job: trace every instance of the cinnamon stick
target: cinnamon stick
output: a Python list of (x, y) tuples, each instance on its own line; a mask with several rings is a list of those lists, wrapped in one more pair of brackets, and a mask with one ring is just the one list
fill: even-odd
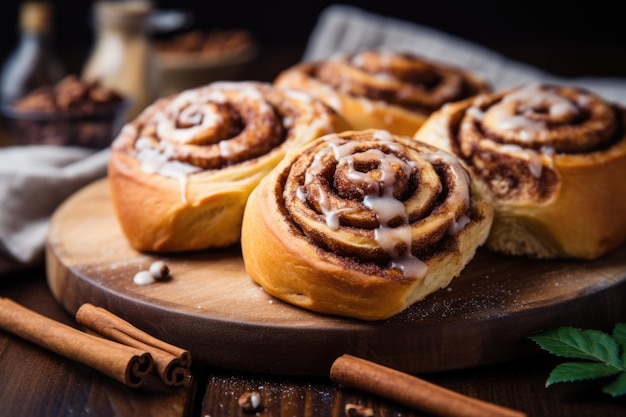
[(76, 314), (76, 321), (92, 331), (117, 342), (149, 352), (153, 359), (155, 370), (166, 385), (171, 386), (180, 386), (186, 381), (191, 363), (191, 356), (188, 351), (173, 345), (169, 344), (146, 333), (105, 309), (85, 302), (78, 310)]
[(85, 333), (32, 311), (9, 299), (0, 297), (0, 327), (6, 331), (72, 360), (82, 363), (130, 387), (135, 388), (141, 386), (144, 382), (144, 378), (151, 372), (153, 365), (152, 358), (148, 352)]
[(524, 413), (460, 394), (442, 387), (433, 384), (416, 377), (367, 360), (346, 354), (336, 359), (331, 366), (330, 375), (331, 379), (337, 383), (364, 391), (415, 409), (427, 412), (434, 415), (445, 417), (523, 417)]

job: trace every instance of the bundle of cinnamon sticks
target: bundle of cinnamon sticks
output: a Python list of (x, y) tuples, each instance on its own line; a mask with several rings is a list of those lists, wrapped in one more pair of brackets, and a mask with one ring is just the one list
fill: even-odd
[(187, 379), (191, 363), (191, 355), (187, 350), (171, 345), (144, 332), (117, 316), (106, 310), (88, 303), (81, 305), (76, 314), (76, 321), (90, 332), (84, 332), (56, 321), (26, 308), (7, 298), (0, 297), (0, 328), (63, 356), (89, 366), (130, 387), (135, 388), (142, 386), (150, 374), (156, 373), (165, 385), (174, 387), (183, 385)]

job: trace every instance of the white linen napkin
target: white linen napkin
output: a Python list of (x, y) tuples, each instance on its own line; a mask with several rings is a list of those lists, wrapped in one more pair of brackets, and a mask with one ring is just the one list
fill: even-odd
[(47, 235), (50, 216), (63, 201), (74, 192), (89, 183), (106, 175), (106, 167), (109, 153), (108, 149), (100, 151), (73, 147), (37, 146), (26, 145), (0, 148), (0, 274), (27, 267), (35, 266), (43, 261), (44, 247)]

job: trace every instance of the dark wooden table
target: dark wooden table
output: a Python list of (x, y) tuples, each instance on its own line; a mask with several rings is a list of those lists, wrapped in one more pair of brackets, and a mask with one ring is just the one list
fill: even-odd
[[(375, 417), (410, 417), (428, 415), (362, 392), (339, 386), (326, 377), (318, 378), (255, 374), (194, 364), (191, 377), (185, 386), (177, 389), (131, 389), (85, 366), (47, 351), (6, 332), (0, 330), (0, 417), (81, 416), (117, 416), (220, 417), (225, 416), (340, 417), (345, 415), (344, 408), (348, 402), (372, 407)], [(524, 412), (529, 416), (603, 416), (626, 416), (626, 398), (613, 399), (600, 391), (606, 381), (598, 380), (554, 385), (546, 389), (545, 382), (550, 372), (561, 360), (537, 349), (536, 355), (505, 364), (419, 375), (423, 379), (463, 394)], [(54, 300), (47, 286), (45, 268), (41, 267), (0, 276), (0, 296), (8, 297), (44, 315), (67, 324), (78, 327), (71, 316)], [(556, 52), (545, 48), (517, 48), (508, 42), (506, 51), (511, 58), (528, 59), (532, 64), (542, 63), (547, 70), (583, 71), (588, 75), (624, 75), (614, 67), (599, 64), (589, 69), (590, 64), (607, 61), (593, 59), (582, 60), (589, 66), (566, 66), (569, 51), (559, 47)], [(255, 67), (257, 78), (269, 81), (276, 73), (277, 69), (296, 62), (301, 50), (276, 52), (279, 59), (269, 59), (271, 67)], [(243, 411), (236, 400), (248, 391), (258, 391), (262, 397), (262, 408), (252, 413)], [(586, 48), (589, 55), (604, 53), (602, 48)], [(0, 146), (12, 143), (0, 135)], [(571, 52), (579, 60), (580, 49)], [(573, 76), (582, 75), (577, 73), (562, 73)], [(535, 62), (529, 59), (541, 55)], [(549, 62), (561, 64), (550, 67)]]
[[(218, 417), (223, 416), (345, 416), (344, 408), (347, 403), (361, 404), (372, 408), (376, 416), (408, 417), (428, 415), (365, 393), (339, 386), (326, 377), (314, 378), (246, 373), (194, 364), (191, 377), (186, 385), (177, 389), (154, 388), (131, 389), (85, 366), (47, 351), (8, 333), (0, 331), (0, 416), (14, 417), (19, 416), (120, 416)], [(547, 388), (543, 385), (551, 369), (558, 363), (558, 359), (539, 350), (535, 356), (500, 365), (420, 375), (423, 379), (464, 394), (525, 412), (529, 416), (626, 416), (626, 398), (613, 399), (601, 392), (602, 380), (559, 384)], [(53, 319), (77, 327), (72, 317), (57, 304), (49, 291), (43, 267), (0, 276), (0, 294)], [(244, 411), (237, 403), (239, 396), (250, 391), (258, 391), (262, 397), (262, 408), (252, 413)]]

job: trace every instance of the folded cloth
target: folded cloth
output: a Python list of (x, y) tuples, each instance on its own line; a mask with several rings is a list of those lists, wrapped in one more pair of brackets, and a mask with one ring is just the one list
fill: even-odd
[(2, 204), (0, 214), (0, 274), (21, 268), (32, 267), (42, 262), (49, 221), (51, 215), (61, 202), (74, 192), (88, 183), (105, 176), (109, 150), (96, 151), (81, 148), (41, 146), (17, 146), (0, 148), (0, 200)]
[(388, 48), (400, 51), (412, 52), (433, 60), (465, 68), (484, 78), (496, 89), (507, 88), (530, 82), (542, 82), (567, 83), (590, 89), (608, 100), (626, 104), (626, 78), (591, 77), (567, 79), (553, 75), (538, 68), (507, 58), (500, 54), (474, 43), (431, 28), (393, 18), (372, 14), (356, 7), (337, 4), (323, 10), (310, 36), (303, 56), (304, 60), (316, 60), (325, 58), (337, 53), (353, 52), (366, 48)]

